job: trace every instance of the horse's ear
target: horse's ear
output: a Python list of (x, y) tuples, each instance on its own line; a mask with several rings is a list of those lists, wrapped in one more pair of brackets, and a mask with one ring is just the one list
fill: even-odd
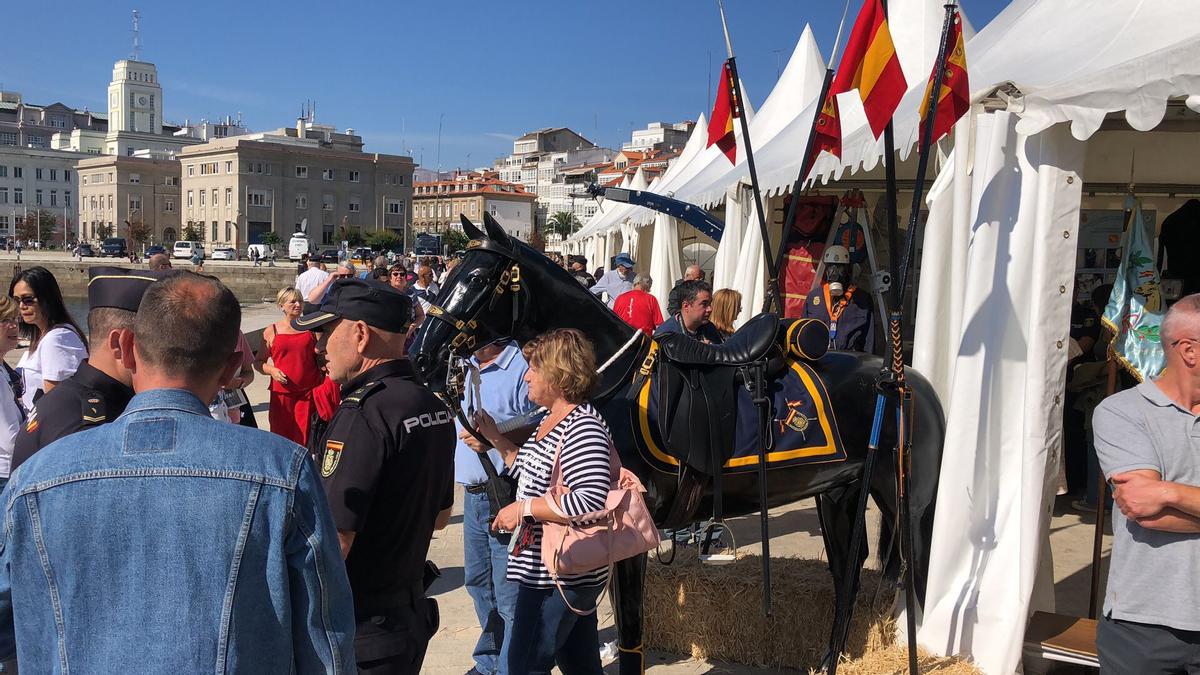
[(478, 239), (483, 239), (487, 236), (473, 224), (465, 215), (460, 213), (460, 220), (463, 229), (468, 238), (473, 240)]
[(508, 234), (504, 231), (502, 226), (485, 210), (483, 216), (485, 228), (490, 239), (507, 247), (511, 247), (511, 242)]

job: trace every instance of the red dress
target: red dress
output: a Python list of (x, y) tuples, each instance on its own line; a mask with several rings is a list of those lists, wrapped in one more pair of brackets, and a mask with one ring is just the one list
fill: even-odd
[(270, 344), (270, 358), (274, 367), (282, 371), (288, 377), (289, 383), (283, 384), (272, 378), (270, 385), (269, 421), (271, 431), (301, 445), (307, 445), (307, 432), (313, 404), (313, 389), (323, 381), (325, 375), (319, 370), (315, 357), (315, 338), (310, 331), (293, 334), (281, 334), (276, 332)]

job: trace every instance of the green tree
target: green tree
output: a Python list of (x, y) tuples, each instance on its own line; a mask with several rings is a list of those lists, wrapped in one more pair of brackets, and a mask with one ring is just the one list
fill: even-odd
[(195, 241), (204, 242), (204, 228), (189, 221), (181, 230), (181, 241)]
[(384, 229), (369, 232), (364, 236), (365, 244), (375, 249), (384, 250), (390, 250), (397, 249), (403, 244), (403, 240), (401, 236), (392, 230)]
[(113, 232), (113, 227), (109, 223), (102, 222), (96, 226), (94, 231), (97, 239), (102, 240), (112, 237)]
[(358, 226), (351, 226), (341, 225), (338, 230), (338, 241), (346, 241), (349, 248), (355, 248), (363, 245), (364, 239), (361, 230)]
[(150, 227), (140, 221), (130, 222), (126, 221), (129, 227), (129, 238), (141, 248), (149, 241), (151, 234)]
[(270, 249), (274, 249), (276, 246), (280, 245), (282, 241), (280, 235), (274, 231), (272, 229), (261, 236), (261, 243), (265, 245)]
[(464, 232), (456, 229), (449, 229), (443, 235), (443, 247), (452, 254), (456, 251), (461, 250), (465, 250), (470, 240)]
[(52, 212), (44, 210), (38, 210), (30, 213), (22, 219), (16, 230), (17, 238), (33, 242), (41, 241), (48, 245), (53, 240), (58, 227), (58, 220)]
[(568, 211), (558, 211), (551, 215), (546, 224), (546, 233), (556, 233), (565, 239), (578, 230), (581, 224), (574, 212)]

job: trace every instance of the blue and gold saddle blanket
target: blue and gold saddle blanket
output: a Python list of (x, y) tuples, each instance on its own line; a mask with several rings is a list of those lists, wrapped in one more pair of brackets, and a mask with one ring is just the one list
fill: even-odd
[[(772, 401), (771, 430), (774, 440), (773, 450), (767, 455), (768, 468), (779, 468), (809, 464), (845, 461), (846, 456), (826, 387), (809, 363), (788, 356), (786, 374), (768, 384)], [(658, 425), (659, 389), (649, 377), (644, 381), (638, 394), (635, 411), (638, 444), (644, 458), (654, 467), (664, 471), (675, 471), (680, 463), (663, 441)], [(736, 393), (736, 425), (732, 452), (726, 452), (725, 473), (756, 471), (759, 463), (758, 412), (747, 389), (739, 383)]]

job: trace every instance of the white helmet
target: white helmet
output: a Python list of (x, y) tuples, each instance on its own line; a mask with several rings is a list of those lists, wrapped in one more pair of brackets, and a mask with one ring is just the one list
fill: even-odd
[(825, 249), (822, 260), (823, 264), (840, 264), (849, 265), (850, 262), (848, 249), (844, 246), (840, 245), (832, 245)]

